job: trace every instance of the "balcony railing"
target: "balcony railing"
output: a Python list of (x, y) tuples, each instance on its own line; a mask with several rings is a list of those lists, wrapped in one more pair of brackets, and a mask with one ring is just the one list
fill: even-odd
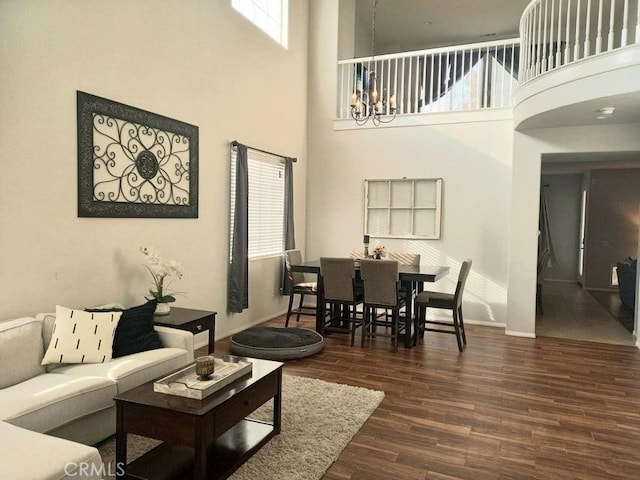
[(520, 77), (523, 84), (545, 73), (568, 64), (630, 45), (640, 43), (640, 0), (535, 0), (530, 3), (521, 17), (520, 34), (522, 41), (522, 48)]
[(520, 57), (520, 39), (505, 40), (370, 57), (338, 61), (338, 95), (337, 118), (346, 120), (358, 111), (361, 118), (375, 111), (388, 115), (394, 108), (398, 115), (508, 107), (512, 105), (512, 94), (517, 86)]

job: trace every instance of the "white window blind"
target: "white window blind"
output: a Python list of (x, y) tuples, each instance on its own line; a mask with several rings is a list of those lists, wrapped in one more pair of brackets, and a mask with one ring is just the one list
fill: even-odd
[(279, 43), (285, 48), (288, 48), (288, 0), (231, 0), (232, 7), (239, 12), (259, 28)]
[[(258, 152), (248, 149), (248, 188), (249, 192), (248, 207), (248, 258), (254, 258), (283, 254), (284, 220), (284, 165), (279, 157)], [(231, 155), (230, 204), (230, 224), (231, 246), (233, 243), (233, 214), (235, 206), (236, 152), (233, 148)]]

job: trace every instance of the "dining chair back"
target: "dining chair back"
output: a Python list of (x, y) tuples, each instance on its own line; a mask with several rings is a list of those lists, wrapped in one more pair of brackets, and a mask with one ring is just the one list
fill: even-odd
[(340, 258), (320, 257), (320, 277), (325, 301), (330, 304), (330, 310), (329, 319), (325, 322), (324, 331), (350, 332), (351, 346), (355, 344), (355, 330), (362, 325), (362, 316), (358, 317), (357, 307), (362, 301), (362, 294), (356, 290), (356, 278), (354, 258)]
[[(285, 323), (285, 327), (288, 327), (291, 314), (295, 312), (297, 323), (300, 319), (300, 315), (316, 315), (316, 307), (304, 306), (304, 299), (305, 295), (317, 296), (317, 282), (307, 282), (303, 272), (292, 271), (291, 265), (302, 264), (302, 256), (299, 249), (285, 250), (285, 268), (288, 279), (291, 284), (290, 295)], [(294, 310), (293, 307), (294, 297), (295, 293), (300, 295), (298, 308)]]
[[(399, 289), (399, 275), (398, 262), (394, 260), (378, 260), (362, 259), (360, 263), (360, 269), (364, 290), (364, 315), (361, 339), (361, 347), (365, 346), (365, 338), (370, 337), (382, 336), (392, 338), (394, 351), (397, 351), (398, 339), (401, 332), (399, 317), (399, 312), (401, 305)], [(383, 320), (376, 314), (379, 308), (391, 313)], [(384, 330), (380, 330), (381, 326)]]
[(330, 301), (339, 301), (350, 302), (354, 301), (355, 294), (354, 290), (355, 268), (354, 262), (352, 258), (336, 258), (322, 257), (320, 260), (325, 300)]
[[(462, 352), (467, 343), (462, 310), (462, 298), (464, 290), (469, 274), (472, 263), (470, 259), (463, 261), (461, 266), (455, 291), (453, 294), (449, 293), (439, 292), (425, 291), (418, 294), (415, 299), (415, 304), (417, 312), (416, 321), (416, 334), (423, 335), (425, 331), (453, 334), (456, 336), (459, 351)], [(452, 310), (453, 323), (427, 319), (427, 307), (442, 309), (447, 309)], [(428, 328), (427, 325), (437, 325), (439, 328)], [(417, 335), (413, 342), (417, 342)]]

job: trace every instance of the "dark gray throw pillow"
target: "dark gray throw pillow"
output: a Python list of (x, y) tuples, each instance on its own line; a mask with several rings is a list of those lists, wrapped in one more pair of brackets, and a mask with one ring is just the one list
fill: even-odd
[(154, 329), (153, 315), (157, 304), (156, 300), (150, 300), (145, 304), (127, 309), (87, 309), (87, 311), (95, 312), (114, 311), (121, 311), (122, 315), (116, 329), (113, 344), (113, 351), (112, 358), (115, 358), (127, 355), (155, 349), (162, 348), (163, 346), (159, 336)]

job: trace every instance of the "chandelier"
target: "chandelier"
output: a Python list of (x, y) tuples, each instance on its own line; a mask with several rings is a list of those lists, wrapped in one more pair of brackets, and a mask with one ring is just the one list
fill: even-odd
[[(368, 75), (368, 83), (364, 82), (366, 75), (364, 67), (360, 66), (361, 72), (363, 77), (362, 90), (358, 89), (354, 81), (354, 90), (351, 100), (351, 116), (359, 126), (366, 125), (370, 120), (376, 127), (382, 123), (389, 123), (395, 119), (396, 113), (396, 103), (395, 94), (387, 95), (387, 88), (383, 89), (382, 95), (380, 96), (377, 89), (377, 77), (375, 71), (372, 70)], [(373, 0), (372, 29), (372, 59), (371, 63), (375, 68), (375, 54), (376, 12), (378, 0)]]

